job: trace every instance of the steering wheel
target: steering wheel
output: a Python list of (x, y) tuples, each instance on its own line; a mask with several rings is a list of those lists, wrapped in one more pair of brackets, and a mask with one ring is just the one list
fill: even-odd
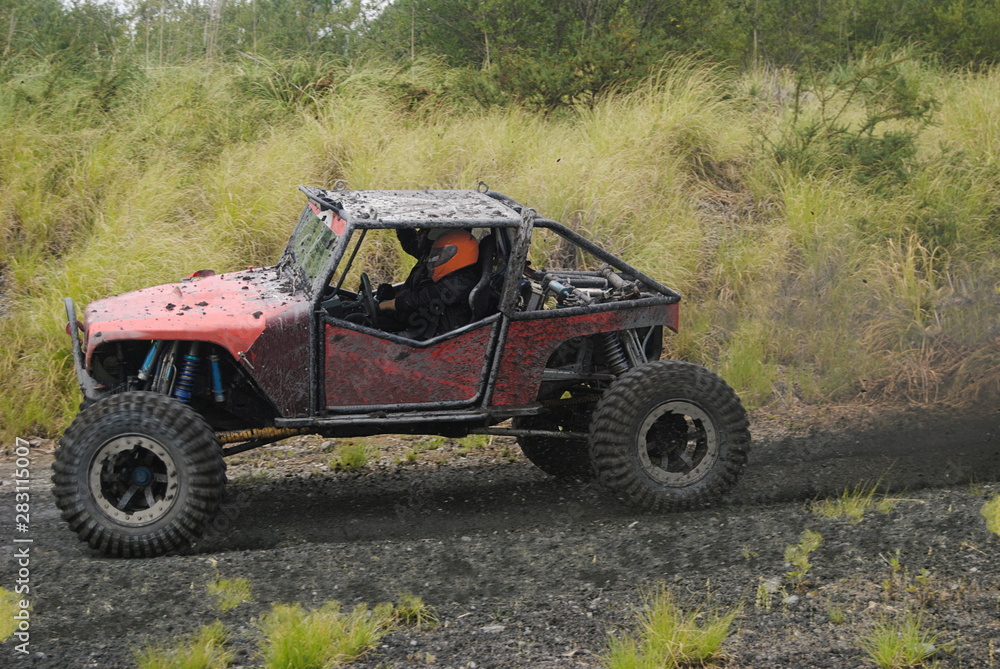
[(361, 285), (358, 296), (366, 316), (373, 327), (377, 325), (378, 312), (378, 308), (375, 300), (371, 282), (367, 274), (363, 272), (360, 276)]

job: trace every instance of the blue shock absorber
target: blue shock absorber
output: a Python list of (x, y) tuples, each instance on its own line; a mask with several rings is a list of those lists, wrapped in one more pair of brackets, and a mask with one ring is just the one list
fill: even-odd
[(200, 359), (198, 356), (198, 342), (193, 342), (190, 347), (188, 353), (184, 355), (181, 361), (180, 369), (173, 392), (173, 397), (184, 403), (190, 403), (198, 377), (198, 369), (200, 365)]
[(142, 365), (137, 374), (138, 378), (142, 381), (146, 381), (150, 378), (152, 369), (158, 359), (163, 340), (155, 340), (151, 346), (147, 355)]
[(210, 363), (212, 383), (212, 393), (215, 402), (220, 403), (225, 401), (225, 393), (222, 381), (222, 376), (220, 364), (220, 357), (216, 354), (211, 354), (208, 358)]

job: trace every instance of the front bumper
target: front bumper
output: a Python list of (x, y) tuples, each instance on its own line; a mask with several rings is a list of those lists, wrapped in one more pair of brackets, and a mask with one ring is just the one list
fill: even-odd
[(85, 399), (95, 401), (101, 397), (98, 385), (86, 370), (82, 345), (79, 336), (80, 325), (76, 317), (75, 305), (72, 298), (66, 297), (64, 301), (67, 318), (67, 330), (72, 340), (72, 353), (78, 381)]

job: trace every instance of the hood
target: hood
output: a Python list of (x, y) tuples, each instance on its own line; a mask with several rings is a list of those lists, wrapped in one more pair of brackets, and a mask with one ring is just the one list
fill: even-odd
[(289, 278), (279, 278), (276, 267), (251, 269), (219, 275), (193, 277), (182, 282), (151, 287), (95, 301), (86, 306), (84, 326), (86, 341), (85, 353), (88, 367), (93, 350), (100, 344), (121, 340), (195, 340), (216, 343), (236, 355), (247, 350), (264, 330), (268, 321), (308, 299), (300, 293), (294, 293)]

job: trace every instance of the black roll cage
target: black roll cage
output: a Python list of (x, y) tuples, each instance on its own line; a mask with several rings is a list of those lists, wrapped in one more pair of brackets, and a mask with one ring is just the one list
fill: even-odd
[[(324, 210), (332, 211), (345, 222), (345, 230), (310, 289), (312, 304), (312, 316), (309, 329), (311, 408), (312, 416), (325, 415), (322, 371), (324, 367), (323, 310), (320, 304), (324, 292), (346, 252), (356, 229), (363, 235), (369, 230), (435, 228), (496, 228), (516, 230), (509, 253), (499, 308), (501, 319), (491, 350), (496, 351), (502, 346), (509, 321), (516, 313), (518, 280), (510, 280), (514, 267), (524, 267), (534, 227), (548, 229), (632, 279), (640, 282), (651, 292), (659, 294), (653, 300), (659, 303), (670, 304), (680, 302), (680, 295), (564, 225), (552, 220), (538, 217), (535, 211), (498, 192), (482, 188), (470, 191), (350, 191), (346, 189), (330, 191), (312, 187), (298, 186), (308, 199)], [(436, 198), (468, 199), (471, 207), (478, 207), (477, 211), (455, 212), (451, 216), (431, 213), (425, 209), (412, 216), (405, 209), (409, 202), (398, 210), (393, 208), (392, 195), (402, 200), (422, 194), (427, 202), (434, 203)], [(558, 313), (538, 312), (518, 316), (536, 318), (566, 316), (576, 313), (627, 308), (627, 303), (611, 303), (600, 305), (562, 309)], [(497, 202), (495, 211), (483, 214), (482, 207), (490, 200)], [(495, 370), (490, 369), (487, 385), (495, 381)], [(380, 211), (371, 201), (390, 205)], [(439, 338), (419, 344), (432, 346)], [(488, 389), (480, 398), (489, 396)], [(380, 336), (392, 335), (380, 332)]]

